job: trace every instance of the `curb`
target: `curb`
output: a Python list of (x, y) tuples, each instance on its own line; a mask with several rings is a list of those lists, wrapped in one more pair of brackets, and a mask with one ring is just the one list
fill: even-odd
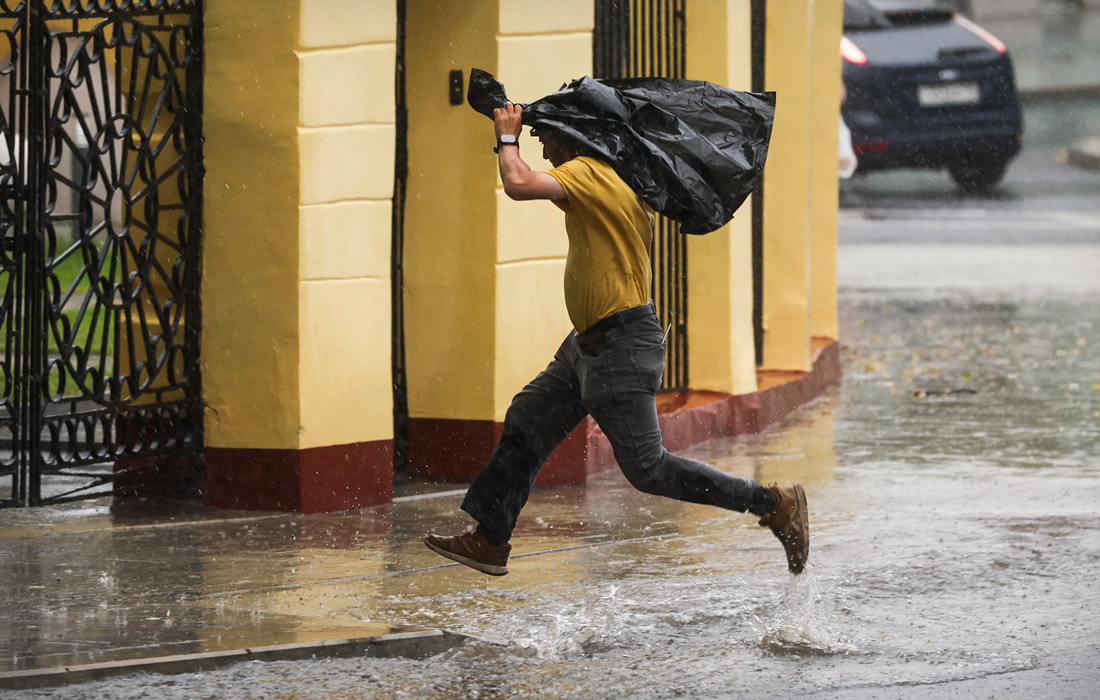
[(1072, 84), (1074, 85), (1050, 86), (1038, 86), (1017, 90), (1018, 100), (1024, 104), (1030, 104), (1067, 97), (1091, 97), (1100, 96), (1100, 84)]
[(1067, 163), (1076, 167), (1087, 170), (1100, 171), (1100, 139), (1090, 139), (1076, 144), (1067, 150)]
[(104, 662), (100, 663), (5, 672), (0, 673), (0, 689), (22, 690), (67, 685), (135, 673), (178, 674), (212, 670), (247, 661), (277, 661), (360, 656), (380, 658), (402, 657), (420, 659), (432, 656), (459, 646), (469, 638), (464, 635), (439, 629), (389, 634), (369, 637), (261, 647)]

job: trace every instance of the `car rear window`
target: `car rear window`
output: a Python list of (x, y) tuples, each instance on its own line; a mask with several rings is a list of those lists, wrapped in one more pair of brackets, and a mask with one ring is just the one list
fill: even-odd
[(929, 7), (902, 0), (885, 0), (874, 4), (866, 0), (844, 0), (844, 31), (867, 31), (887, 28), (948, 23), (953, 19), (953, 12), (941, 8)]

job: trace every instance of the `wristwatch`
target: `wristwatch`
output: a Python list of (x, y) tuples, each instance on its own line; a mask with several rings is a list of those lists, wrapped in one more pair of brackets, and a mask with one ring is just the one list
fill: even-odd
[(519, 145), (518, 140), (516, 136), (512, 134), (503, 134), (498, 138), (496, 147), (494, 147), (493, 152), (498, 153), (501, 146), (508, 145), (515, 145), (518, 149)]

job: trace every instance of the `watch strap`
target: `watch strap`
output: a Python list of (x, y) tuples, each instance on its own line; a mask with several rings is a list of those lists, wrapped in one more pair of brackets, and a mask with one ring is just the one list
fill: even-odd
[(514, 135), (510, 134), (505, 134), (497, 138), (496, 145), (493, 150), (494, 153), (499, 153), (499, 149), (503, 146), (508, 145), (513, 145), (519, 148), (518, 138)]

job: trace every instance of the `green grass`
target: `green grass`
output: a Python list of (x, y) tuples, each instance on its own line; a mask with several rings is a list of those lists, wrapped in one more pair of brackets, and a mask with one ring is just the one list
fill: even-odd
[[(75, 325), (81, 304), (91, 286), (88, 275), (83, 275), (70, 299), (69, 304), (76, 307), (63, 309), (61, 313), (70, 323), (69, 337), (59, 339), (52, 324), (46, 328), (47, 353), (54, 356), (60, 354), (60, 344), (64, 343), (85, 349), (89, 357), (88, 364), (98, 367), (98, 358), (103, 350), (103, 338), (107, 334), (106, 353), (113, 356), (114, 348), (113, 322), (108, 330), (108, 315), (116, 312), (101, 308), (93, 328), (92, 320), (94, 309), (90, 303), (79, 325)], [(77, 252), (57, 262), (50, 272), (57, 278), (60, 291), (63, 296), (79, 277), (85, 261)], [(66, 367), (64, 371), (66, 382), (65, 395), (70, 396), (81, 394), (72, 375)], [(56, 396), (61, 379), (59, 373), (54, 371), (48, 377), (50, 396)], [(7, 347), (11, 318), (6, 316), (0, 324), (0, 337)], [(15, 387), (7, 387), (9, 398)]]
[[(83, 257), (78, 252), (74, 252), (64, 259), (57, 262), (52, 272), (57, 277), (62, 295), (66, 293), (82, 270), (84, 265)], [(89, 276), (84, 274), (72, 298), (76, 299), (80, 298), (86, 293), (90, 286)]]
[[(89, 308), (85, 313), (80, 325), (76, 328), (74, 333), (70, 330), (72, 338), (70, 344), (76, 347), (84, 348), (90, 355), (97, 355), (101, 353), (104, 335), (107, 331), (107, 314), (112, 312), (101, 310), (93, 329), (91, 321), (94, 310)], [(59, 350), (58, 340), (51, 327), (48, 334), (48, 353), (57, 354)], [(67, 309), (62, 312), (63, 316), (69, 319), (71, 325), (75, 323), (79, 309)], [(113, 323), (111, 323), (112, 330), (107, 337), (107, 355), (113, 354), (114, 342)]]
[[(75, 251), (65, 258), (56, 262), (51, 272), (57, 278), (59, 290), (63, 297), (78, 279), (75, 291), (69, 297), (68, 307), (61, 312), (71, 324), (75, 324), (79, 308), (91, 287), (90, 274), (82, 274), (85, 262), (79, 251)], [(93, 302), (88, 308), (72, 336), (71, 344), (88, 350), (92, 355), (101, 351), (103, 337), (106, 330), (107, 310), (101, 309), (96, 321), (96, 327), (92, 329)], [(59, 342), (51, 328), (48, 337), (48, 351), (55, 355), (59, 350)], [(110, 334), (107, 347), (108, 354), (113, 352), (113, 333)], [(116, 270), (115, 278), (120, 276)]]
[[(60, 312), (70, 323), (69, 337), (57, 338), (53, 323), (46, 330), (47, 354), (57, 356), (60, 352), (60, 344), (64, 343), (84, 349), (89, 356), (88, 364), (97, 367), (100, 354), (104, 351), (103, 342), (106, 333), (107, 337), (106, 352), (110, 358), (114, 352), (114, 322), (108, 324), (108, 317), (116, 312), (101, 308), (93, 326), (92, 322), (95, 300), (91, 300), (79, 326), (75, 325), (79, 310), (91, 288), (91, 274), (107, 273), (110, 269), (110, 261), (105, 261), (102, 269), (93, 270), (83, 275), (85, 263), (84, 257), (79, 249), (71, 252), (63, 259), (51, 261), (48, 272), (58, 280), (56, 287), (63, 300), (68, 293), (66, 307)], [(11, 318), (6, 316), (0, 324), (0, 341), (7, 347)], [(48, 376), (50, 396), (56, 395), (61, 380), (59, 372), (55, 371)], [(69, 396), (78, 394), (72, 374), (65, 368), (66, 389), (64, 393)], [(70, 236), (59, 236), (58, 250), (64, 250), (72, 244)], [(116, 267), (113, 277), (114, 283), (121, 279), (121, 270)], [(55, 289), (53, 282), (47, 282), (47, 290)], [(8, 387), (9, 398), (15, 387)], [(68, 294), (75, 282), (76, 286), (72, 293)], [(1, 280), (0, 284), (6, 285), (6, 280)], [(108, 366), (107, 371), (112, 372), (113, 368)]]

